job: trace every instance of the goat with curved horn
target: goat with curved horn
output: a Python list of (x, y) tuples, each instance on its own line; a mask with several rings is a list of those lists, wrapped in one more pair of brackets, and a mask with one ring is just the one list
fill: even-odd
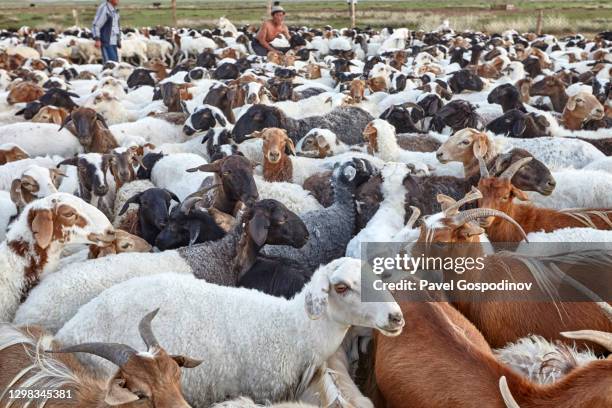
[(561, 335), (567, 338), (578, 340), (586, 340), (600, 345), (604, 347), (612, 353), (612, 333), (602, 332), (604, 331), (588, 330), (578, 330), (580, 331), (562, 332), (561, 331)]
[(48, 351), (51, 353), (71, 353), (78, 352), (91, 354), (102, 358), (111, 362), (120, 367), (124, 366), (133, 355), (137, 354), (137, 351), (127, 345), (115, 343), (85, 343), (65, 348), (55, 351)]
[(520, 408), (520, 407), (512, 395), (507, 383), (506, 377), (502, 376), (499, 380), (499, 389), (505, 404), (507, 408)]
[(472, 209), (461, 212), (452, 217), (453, 223), (457, 225), (462, 225), (467, 222), (477, 220), (482, 218), (495, 217), (499, 217), (509, 222), (515, 226), (520, 232), (525, 242), (529, 242), (526, 234), (520, 224), (515, 221), (512, 217), (501, 211), (493, 209), (487, 208), (475, 208), (477, 209)]
[(155, 348), (159, 348), (160, 345), (153, 332), (151, 324), (153, 319), (155, 318), (158, 313), (160, 309), (158, 308), (144, 316), (140, 323), (138, 327), (140, 335), (143, 341), (148, 349)]
[(511, 164), (500, 176), (501, 179), (505, 179), (510, 180), (513, 178), (517, 171), (521, 169), (524, 165), (532, 161), (533, 157), (525, 157)]
[(487, 165), (483, 157), (479, 156), (475, 157), (477, 158), (479, 165), (480, 172), (481, 178), (489, 178), (490, 176)]
[(457, 215), (459, 212), (459, 208), (465, 204), (482, 198), (482, 194), (476, 187), (472, 187), (471, 191), (464, 196), (463, 198), (456, 202), (451, 198), (442, 194), (438, 194), (437, 199), (439, 203), (444, 204), (443, 209), (444, 215), (447, 217), (451, 217)]

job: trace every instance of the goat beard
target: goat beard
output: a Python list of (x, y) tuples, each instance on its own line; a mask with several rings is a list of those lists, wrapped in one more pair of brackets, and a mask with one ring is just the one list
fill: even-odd
[(282, 155), (280, 160), (276, 163), (271, 163), (267, 160), (264, 160), (264, 166), (263, 170), (264, 180), (272, 182), (291, 182), (293, 177), (292, 170), (292, 163), (291, 159), (287, 155)]

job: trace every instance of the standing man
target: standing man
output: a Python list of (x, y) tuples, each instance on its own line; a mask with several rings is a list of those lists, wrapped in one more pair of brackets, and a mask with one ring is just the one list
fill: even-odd
[(120, 18), (118, 8), (119, 0), (105, 0), (98, 8), (93, 23), (92, 30), (96, 48), (101, 49), (103, 63), (110, 61), (119, 61), (118, 54), (118, 48), (121, 48), (121, 43)]
[(281, 33), (285, 35), (288, 41), (290, 38), (289, 30), (284, 23), (285, 15), (285, 11), (279, 2), (275, 2), (273, 7), (271, 9), (271, 19), (265, 21), (254, 39), (253, 38), (252, 45), (253, 51), (260, 56), (266, 56), (268, 52), (280, 52), (270, 45), (270, 42), (274, 40)]

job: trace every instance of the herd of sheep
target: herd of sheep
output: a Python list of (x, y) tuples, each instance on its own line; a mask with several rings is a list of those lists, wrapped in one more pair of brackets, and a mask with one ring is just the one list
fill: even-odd
[[(361, 301), (370, 279), (362, 279), (363, 243), (415, 244), (471, 244), (469, 256), (484, 255), (487, 275), (517, 280), (530, 276), (551, 286), (555, 277), (532, 267), (538, 260), (528, 243), (612, 243), (612, 32), (560, 37), (508, 31), (502, 33), (456, 32), (447, 27), (431, 32), (387, 28), (380, 30), (291, 27), (291, 38), (278, 37), (270, 44), (280, 51), (259, 58), (250, 48), (254, 27), (237, 27), (223, 17), (214, 29), (159, 28), (124, 29), (120, 62), (102, 62), (89, 30), (0, 30), (0, 399), (1, 407), (273, 407), (414, 408), (463, 407), (612, 407), (612, 306), (590, 291), (590, 302), (440, 302), (396, 302), (392, 292), (382, 291), (378, 302)], [(516, 254), (487, 252), (495, 242), (514, 243)], [(487, 277), (469, 272), (465, 277), (475, 283)], [(612, 260), (605, 252), (594, 256), (606, 263)]]

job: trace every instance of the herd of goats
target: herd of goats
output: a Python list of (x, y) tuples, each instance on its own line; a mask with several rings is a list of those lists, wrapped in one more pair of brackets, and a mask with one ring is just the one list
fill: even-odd
[[(486, 254), (491, 243), (514, 243), (517, 253), (499, 252), (486, 256), (484, 274), (517, 280), (534, 273), (544, 285), (553, 278), (533, 268), (528, 243), (612, 243), (612, 34), (556, 36), (508, 31), (502, 33), (456, 32), (446, 26), (432, 32), (385, 28), (381, 30), (291, 27), (291, 38), (278, 37), (271, 43), (278, 51), (261, 58), (252, 52), (253, 27), (237, 27), (223, 17), (214, 29), (141, 28), (124, 30), (119, 62), (103, 63), (88, 29), (0, 30), (0, 407), (274, 407), (429, 408), (452, 407), (547, 408), (612, 408), (612, 306), (594, 294), (590, 301), (484, 302), (396, 302), (392, 292), (378, 293), (386, 301), (362, 302), (362, 243), (372, 242), (402, 243), (409, 252), (412, 244), (470, 244), (469, 256)], [(465, 274), (475, 283), (486, 278), (482, 273)]]

